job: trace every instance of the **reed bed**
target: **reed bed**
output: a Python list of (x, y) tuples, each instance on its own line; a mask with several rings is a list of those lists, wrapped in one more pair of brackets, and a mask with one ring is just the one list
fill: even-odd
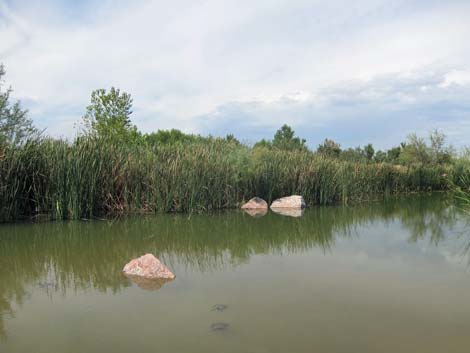
[(70, 143), (60, 140), (46, 139), (30, 141), (20, 146), (7, 146), (0, 153), (0, 222), (11, 221), (44, 215), (52, 219), (77, 219), (136, 212), (195, 212), (236, 207), (243, 201), (256, 195), (270, 202), (276, 198), (291, 194), (302, 194), (309, 205), (322, 205), (351, 202), (394, 193), (442, 190), (448, 189), (448, 175), (453, 175), (449, 168), (416, 166), (408, 167), (385, 164), (346, 162), (320, 156), (308, 151), (287, 151), (248, 147), (216, 139), (200, 143), (156, 146), (152, 147), (144, 144), (128, 145), (113, 141), (89, 137), (81, 137)]
[(468, 213), (470, 213), (470, 160), (467, 158), (461, 158), (455, 163), (454, 172), (451, 178), (451, 187), (452, 193), (456, 202), (456, 206), (463, 209)]

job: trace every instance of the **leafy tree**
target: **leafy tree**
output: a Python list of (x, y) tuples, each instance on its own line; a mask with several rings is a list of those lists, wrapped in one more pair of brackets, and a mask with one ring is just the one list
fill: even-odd
[(295, 136), (295, 132), (291, 127), (286, 124), (284, 124), (281, 128), (276, 131), (272, 144), (273, 147), (284, 150), (307, 150), (306, 144), (306, 140)]
[(371, 161), (374, 156), (375, 152), (374, 148), (373, 148), (372, 144), (369, 144), (364, 147), (364, 154), (367, 160), (370, 161)]
[(38, 131), (33, 125), (32, 120), (27, 117), (28, 111), (21, 108), (21, 105), (19, 101), (12, 104), (9, 100), (12, 90), (9, 86), (4, 92), (2, 89), (2, 79), (5, 74), (4, 66), (0, 63), (0, 144), (19, 144), (23, 142), (27, 139), (38, 135)]
[(173, 129), (169, 130), (159, 130), (156, 132), (144, 135), (144, 138), (147, 143), (151, 145), (170, 145), (184, 143), (195, 142), (202, 139), (202, 137), (194, 135), (186, 134), (181, 131), (177, 129)]
[(340, 156), (341, 159), (347, 161), (362, 162), (366, 161), (366, 157), (365, 154), (364, 149), (359, 146), (358, 146), (354, 148), (349, 148), (345, 150), (342, 150)]
[(387, 156), (386, 152), (382, 151), (383, 150), (379, 150), (375, 153), (374, 160), (375, 162), (380, 163), (386, 162), (387, 158)]
[(214, 137), (210, 135), (206, 137), (200, 136), (202, 135), (187, 134), (177, 129), (172, 129), (170, 130), (159, 130), (155, 132), (150, 133), (143, 136), (144, 141), (149, 145), (153, 146), (158, 145), (170, 145), (192, 143), (210, 143), (214, 142), (221, 143), (227, 143), (235, 145), (240, 145), (240, 142), (232, 134), (228, 134), (225, 138), (218, 137)]
[(435, 129), (430, 132), (429, 138), (430, 142), (430, 151), (429, 151), (431, 162), (435, 164), (441, 164), (450, 163), (452, 159), (454, 152), (452, 147), (446, 145), (446, 135), (438, 130), (439, 129)]
[(256, 142), (253, 148), (264, 148), (271, 149), (272, 147), (272, 143), (269, 141), (265, 139), (259, 140), (261, 141)]
[(429, 146), (424, 139), (419, 137), (415, 134), (409, 135), (406, 142), (401, 144), (401, 150), (399, 158), (400, 162), (404, 164), (416, 164), (435, 165), (451, 163), (454, 155), (455, 154), (452, 146), (446, 145), (446, 137), (443, 133), (436, 129), (429, 133)]
[(323, 143), (319, 145), (317, 149), (317, 153), (325, 156), (337, 158), (340, 156), (341, 152), (341, 148), (340, 144), (339, 144), (334, 141), (329, 139), (325, 139)]
[(235, 144), (236, 145), (240, 145), (240, 141), (232, 134), (227, 134), (225, 138), (225, 140), (229, 143)]
[(261, 148), (270, 149), (274, 148), (284, 150), (307, 150), (306, 140), (295, 136), (294, 130), (288, 125), (284, 124), (281, 128), (277, 130), (272, 141), (265, 139), (256, 142), (253, 148)]
[(402, 144), (402, 150), (399, 157), (400, 161), (404, 164), (428, 164), (430, 161), (430, 156), (428, 152), (428, 147), (424, 139), (419, 137), (415, 133), (408, 135), (407, 139), (406, 144)]
[(132, 113), (132, 99), (130, 94), (121, 91), (112, 87), (108, 93), (105, 89), (98, 89), (92, 92), (91, 97), (91, 104), (86, 109), (86, 113), (84, 117), (85, 126), (98, 135), (104, 137), (110, 137), (128, 141), (135, 141), (139, 136), (137, 129), (131, 122), (130, 117)]
[(390, 163), (398, 163), (399, 159), (402, 149), (399, 145), (398, 147), (394, 147), (388, 150), (386, 154), (387, 154), (386, 161)]

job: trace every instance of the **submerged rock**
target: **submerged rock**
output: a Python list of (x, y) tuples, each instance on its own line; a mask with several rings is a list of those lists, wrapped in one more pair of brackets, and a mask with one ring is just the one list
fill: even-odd
[(228, 305), (224, 304), (216, 304), (212, 307), (212, 311), (223, 311), (228, 308)]
[(302, 217), (304, 213), (304, 209), (302, 208), (273, 208), (272, 210), (274, 213), (279, 214), (283, 216), (296, 217), (294, 218)]
[(283, 197), (274, 201), (271, 205), (271, 209), (288, 208), (294, 208), (301, 209), (306, 207), (306, 204), (302, 196), (298, 195), (291, 195), (293, 196)]
[(268, 209), (268, 205), (266, 201), (258, 197), (253, 197), (253, 198), (248, 201), (248, 202), (241, 206), (241, 208), (246, 210), (248, 209), (252, 210), (253, 209)]
[(148, 279), (174, 279), (175, 275), (163, 264), (152, 254), (146, 254), (138, 258), (132, 260), (124, 266), (123, 271), (126, 276), (135, 277), (140, 277)]
[(227, 330), (228, 329), (230, 325), (228, 323), (222, 322), (218, 322), (211, 325), (211, 330), (214, 331), (218, 332)]

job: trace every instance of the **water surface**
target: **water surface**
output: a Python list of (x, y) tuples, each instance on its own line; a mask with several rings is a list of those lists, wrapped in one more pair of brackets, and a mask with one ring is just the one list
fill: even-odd
[[(470, 234), (466, 225), (468, 217), (455, 210), (441, 194), (393, 199), (351, 207), (326, 207), (309, 209), (300, 217), (284, 216), (270, 212), (265, 216), (253, 217), (238, 210), (210, 215), (167, 215), (136, 217), (106, 221), (0, 225), (0, 352), (19, 353), (138, 352), (261, 352), (283, 353), (290, 352), (470, 352), (470, 275), (468, 270)], [(153, 253), (168, 265), (178, 277), (173, 281), (152, 286), (133, 283), (122, 275), (121, 269), (128, 260), (148, 252)], [(226, 304), (225, 310), (213, 310), (215, 304)]]

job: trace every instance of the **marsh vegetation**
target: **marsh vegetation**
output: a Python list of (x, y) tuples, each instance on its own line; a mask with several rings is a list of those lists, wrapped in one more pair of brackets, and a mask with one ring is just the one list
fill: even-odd
[[(276, 132), (272, 140), (262, 140), (252, 145), (240, 143), (233, 135), (218, 137), (186, 134), (178, 130), (160, 131), (146, 134), (140, 132), (131, 122), (132, 100), (130, 95), (112, 87), (109, 91), (102, 89), (92, 92), (90, 105), (86, 109), (77, 135), (73, 140), (55, 139), (36, 129), (19, 103), (9, 102), (10, 89), (0, 93), (0, 222), (43, 217), (54, 219), (80, 219), (125, 213), (184, 212), (204, 211), (237, 207), (243, 201), (256, 195), (269, 201), (290, 194), (302, 194), (309, 205), (344, 204), (399, 193), (447, 190), (454, 184), (465, 190), (464, 182), (469, 169), (466, 159), (456, 157), (455, 151), (446, 143), (444, 135), (438, 131), (431, 132), (429, 142), (413, 134), (405, 142), (387, 151), (376, 151), (371, 144), (362, 147), (343, 149), (338, 143), (327, 139), (315, 149), (309, 149), (305, 140), (298, 137), (289, 126), (284, 125)], [(3, 67), (0, 71), (0, 80), (4, 73)]]

